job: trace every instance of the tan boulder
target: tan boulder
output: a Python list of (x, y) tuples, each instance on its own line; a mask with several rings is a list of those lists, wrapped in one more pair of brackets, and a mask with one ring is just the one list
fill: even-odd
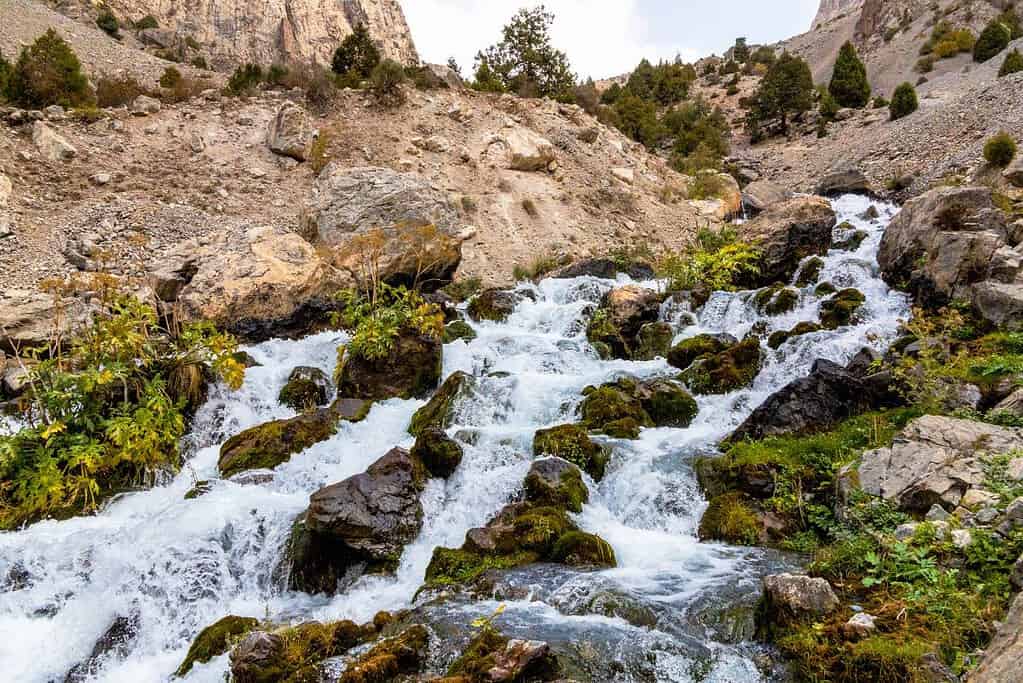
[(299, 161), (304, 161), (308, 156), (313, 137), (313, 129), (308, 115), (305, 110), (289, 101), (283, 103), (270, 123), (267, 133), (267, 145), (274, 153), (293, 158)]
[(42, 156), (52, 162), (61, 161), (68, 161), (77, 155), (77, 149), (61, 136), (49, 125), (41, 121), (36, 121), (33, 127), (32, 138), (34, 144)]
[(61, 299), (50, 293), (12, 288), (0, 291), (0, 350), (10, 353), (23, 351), (29, 347), (45, 345), (58, 336), (66, 338), (86, 325), (90, 321), (92, 309), (78, 299)]
[(499, 153), (506, 169), (530, 172), (547, 170), (550, 165), (556, 162), (556, 155), (554, 146), (549, 140), (528, 129), (520, 127), (513, 127), (491, 136), (488, 143), (488, 155)]
[(746, 283), (751, 286), (765, 286), (778, 282), (789, 282), (798, 269), (802, 260), (808, 256), (825, 254), (832, 244), (832, 231), (836, 222), (836, 215), (827, 199), (815, 196), (799, 196), (771, 206), (755, 218), (739, 227), (742, 240), (755, 244), (760, 249), (759, 274)]

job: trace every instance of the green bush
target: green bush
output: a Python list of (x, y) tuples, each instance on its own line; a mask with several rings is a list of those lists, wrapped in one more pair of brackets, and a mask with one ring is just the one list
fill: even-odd
[(406, 100), (402, 87), (406, 79), (404, 68), (393, 60), (385, 59), (374, 68), (370, 78), (370, 91), (378, 103), (390, 106), (396, 106), (401, 104)]
[(164, 88), (171, 89), (175, 88), (181, 83), (183, 78), (181, 72), (175, 67), (171, 66), (166, 68), (159, 80), (159, 85)]
[(998, 167), (1004, 167), (1009, 165), (1015, 157), (1017, 150), (1017, 145), (1011, 136), (1005, 132), (1000, 132), (989, 139), (984, 146), (984, 158), (990, 165)]
[(180, 462), (179, 443), (185, 429), (185, 414), (201, 404), (208, 375), (217, 374), (235, 389), (241, 385), (244, 369), (233, 357), (236, 342), (207, 325), (188, 327), (176, 335), (159, 327), (156, 310), (134, 299), (118, 299), (69, 348), (54, 346), (55, 355), (33, 366), (26, 418), (28, 425), (15, 434), (0, 437), (0, 528), (7, 529), (48, 514), (64, 515), (92, 511), (98, 503), (119, 489), (152, 481), (158, 471), (176, 470)]
[(119, 22), (112, 12), (108, 9), (104, 9), (98, 16), (96, 20), (96, 24), (99, 28), (112, 37), (119, 38), (119, 34), (120, 26)]
[(1003, 77), (1018, 72), (1023, 71), (1023, 56), (1018, 49), (1013, 49), (1006, 57), (999, 71), (999, 77)]
[(132, 77), (101, 77), (96, 84), (96, 94), (97, 106), (102, 108), (126, 106), (133, 102), (136, 97), (143, 94), (148, 94), (147, 90)]
[[(436, 305), (427, 303), (416, 291), (379, 283), (374, 294), (364, 293), (352, 289), (344, 290), (338, 294), (342, 312), (332, 315), (332, 323), (352, 333), (348, 345), (339, 349), (339, 359), (343, 359), (348, 354), (368, 360), (384, 358), (389, 354), (401, 332), (409, 330), (440, 340), (444, 330), (444, 316)], [(340, 376), (340, 365), (335, 373)]]
[(822, 90), (818, 106), (818, 110), (821, 117), (827, 121), (834, 121), (840, 108), (839, 104), (828, 90)]
[(976, 41), (973, 52), (974, 62), (985, 62), (998, 54), (1007, 47), (1011, 39), (1011, 28), (998, 18), (989, 23)]
[(373, 41), (366, 26), (360, 23), (354, 29), (353, 33), (346, 37), (334, 52), (331, 65), (333, 72), (341, 76), (348, 76), (361, 80), (368, 78), (380, 62), (381, 58), (379, 51)]
[(734, 289), (741, 278), (758, 273), (759, 252), (749, 244), (737, 240), (733, 232), (726, 230), (716, 233), (705, 229), (698, 235), (696, 244), (682, 251), (665, 253), (658, 261), (656, 269), (659, 278), (668, 280), (668, 291), (686, 291), (703, 288), (713, 291)]
[(264, 73), (261, 67), (257, 64), (247, 63), (236, 68), (229, 80), (226, 89), (229, 94), (236, 95), (242, 95), (252, 92), (264, 79)]
[(134, 28), (139, 31), (144, 30), (155, 29), (159, 27), (159, 22), (153, 15), (149, 14), (138, 21), (134, 23)]
[(7, 98), (8, 86), (12, 72), (11, 64), (6, 60), (0, 51), (0, 100), (3, 100)]
[(23, 49), (11, 75), (8, 86), (8, 98), (20, 107), (37, 109), (56, 104), (66, 107), (87, 107), (95, 105), (95, 97), (81, 68), (80, 63), (72, 48), (51, 28), (27, 48)]
[(892, 100), (889, 106), (891, 120), (896, 120), (906, 116), (916, 111), (919, 105), (916, 91), (913, 85), (905, 81), (895, 89)]
[(841, 48), (835, 65), (833, 74), (828, 90), (838, 104), (843, 107), (861, 108), (867, 105), (870, 95), (870, 88), (865, 67), (852, 43), (847, 41)]

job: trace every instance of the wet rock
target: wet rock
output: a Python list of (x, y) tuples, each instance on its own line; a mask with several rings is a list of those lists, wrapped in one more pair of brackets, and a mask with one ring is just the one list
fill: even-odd
[(606, 384), (599, 387), (588, 387), (583, 390), (584, 398), (581, 405), (582, 422), (589, 429), (602, 432), (612, 437), (632, 439), (637, 438), (641, 427), (654, 427), (653, 421), (643, 407), (639, 397), (635, 395), (635, 380), (626, 380), (624, 385), (619, 382)]
[(839, 291), (828, 299), (821, 303), (821, 323), (823, 328), (832, 330), (854, 323), (858, 312), (865, 302), (865, 297), (858, 289), (848, 288)]
[(858, 250), (862, 243), (870, 235), (866, 230), (853, 230), (842, 237), (834, 243), (833, 247), (838, 250), (845, 251), (854, 251)]
[(394, 342), (390, 352), (385, 357), (372, 359), (346, 354), (338, 385), (338, 397), (373, 400), (396, 398), (409, 399), (426, 397), (437, 388), (442, 373), (442, 344), (440, 340), (424, 335), (403, 330)]
[(711, 500), (700, 521), (698, 532), (700, 540), (716, 540), (738, 545), (755, 545), (761, 538), (761, 526), (757, 511), (754, 510), (745, 496), (737, 491), (714, 496)]
[(320, 369), (313, 367), (299, 366), (292, 370), (285, 385), (279, 393), (277, 401), (298, 411), (302, 411), (318, 406), (325, 405), (328, 401), (331, 385), (329, 377)]
[(279, 678), (279, 663), (283, 657), (286, 644), (280, 636), (263, 631), (254, 631), (246, 635), (230, 653), (230, 666), (232, 679), (238, 683), (268, 683)]
[(260, 469), (272, 469), (313, 445), (329, 438), (335, 433), (338, 419), (336, 413), (329, 409), (321, 409), (292, 418), (273, 421), (248, 429), (232, 437), (221, 447), (218, 465), (222, 477), (226, 478), (247, 470)]
[(787, 200), (793, 196), (792, 192), (774, 182), (763, 180), (759, 180), (749, 183), (742, 191), (742, 201), (745, 208), (751, 212), (758, 213)]
[(781, 621), (796, 620), (820, 616), (836, 611), (840, 602), (826, 579), (785, 573), (764, 577), (763, 581), (764, 597), (768, 607), (764, 612)]
[(984, 475), (980, 459), (983, 454), (1000, 454), (1023, 448), (1023, 430), (1004, 428), (968, 420), (936, 416), (923, 416), (906, 426), (890, 447), (877, 449), (864, 454), (858, 471), (860, 487), (867, 493), (894, 501), (902, 510), (925, 511), (936, 503), (948, 508), (958, 506), (967, 490), (983, 483)]
[(395, 637), (383, 640), (350, 663), (338, 679), (338, 683), (372, 683), (390, 681), (406, 680), (419, 673), (426, 661), (430, 637), (428, 630), (424, 626), (416, 624), (407, 628)]
[(138, 633), (138, 615), (134, 616), (117, 616), (104, 633), (95, 643), (89, 657), (69, 670), (64, 679), (64, 683), (83, 683), (97, 675), (104, 658), (108, 656), (123, 657), (127, 656)]
[(877, 406), (883, 399), (869, 384), (835, 363), (818, 358), (807, 377), (795, 380), (770, 396), (728, 437), (727, 441), (732, 442), (748, 439), (755, 440), (774, 435), (807, 433), (812, 431), (825, 430), (843, 420)]
[(875, 622), (877, 618), (865, 612), (860, 612), (853, 615), (842, 627), (843, 634), (850, 640), (857, 640), (869, 637), (875, 633), (877, 629)]
[(515, 292), (507, 290), (494, 288), (483, 291), (470, 302), (467, 308), (467, 312), (470, 318), (477, 322), (485, 321), (502, 322), (514, 311), (520, 300), (519, 296)]
[(697, 359), (714, 355), (722, 352), (738, 343), (738, 339), (728, 334), (703, 334), (681, 341), (670, 350), (667, 357), (669, 364), (681, 370), (685, 370)]
[(582, 480), (579, 467), (568, 461), (555, 456), (534, 461), (525, 480), (526, 500), (537, 505), (562, 508), (577, 513), (582, 512), (582, 505), (588, 502), (589, 496), (588, 490)]
[(389, 169), (372, 167), (348, 168), (334, 162), (320, 173), (300, 216), (302, 235), (330, 253), (335, 266), (356, 275), (365, 269), (365, 254), (369, 248), (376, 255), (374, 269), (384, 281), (407, 285), (416, 282), (428, 289), (435, 289), (450, 281), (461, 260), (461, 243), (472, 235), (462, 223), (454, 203), (448, 195), (417, 175), (398, 173)]
[(819, 257), (812, 257), (804, 262), (798, 273), (796, 281), (796, 285), (800, 287), (805, 287), (818, 282), (822, 268), (824, 267), (824, 261)]
[(452, 425), (454, 417), (454, 412), (458, 402), (470, 394), (475, 386), (476, 382), (474, 377), (458, 370), (448, 377), (427, 404), (421, 408), (413, 415), (409, 428), (409, 433), (416, 437), (426, 429), (446, 429)]
[(771, 334), (768, 339), (768, 346), (773, 349), (777, 349), (790, 339), (796, 337), (817, 332), (821, 330), (821, 326), (816, 323), (808, 322), (801, 322), (788, 331), (779, 330)]
[(591, 440), (583, 426), (575, 424), (566, 424), (550, 428), (538, 430), (534, 435), (533, 446), (534, 455), (547, 455), (566, 460), (589, 474), (597, 482), (603, 478), (610, 455), (606, 449)]
[(557, 676), (559, 665), (547, 642), (513, 639), (508, 642), (504, 649), (494, 654), (494, 665), (488, 672), (488, 680), (494, 683), (513, 683), (517, 681), (553, 681)]
[(614, 358), (631, 359), (640, 346), (639, 335), (641, 328), (650, 323), (657, 322), (663, 296), (654, 290), (635, 285), (627, 285), (612, 290), (605, 296), (590, 322), (587, 329), (587, 339), (596, 346), (601, 343), (608, 349)]
[(760, 370), (764, 358), (757, 338), (751, 337), (717, 354), (704, 356), (693, 362), (680, 376), (693, 392), (699, 394), (723, 394), (743, 388), (751, 384)]
[(201, 631), (192, 643), (186, 656), (174, 674), (179, 677), (185, 677), (196, 663), (205, 663), (227, 651), (233, 640), (259, 627), (259, 620), (252, 618), (233, 616), (226, 616)]
[(460, 445), (443, 431), (438, 429), (426, 429), (420, 432), (411, 451), (412, 456), (420, 460), (431, 477), (448, 478), (454, 473), (461, 462), (463, 457), (463, 452)]
[(980, 664), (967, 679), (967, 683), (989, 683), (1018, 680), (1019, 676), (1019, 665), (1023, 658), (1023, 593), (1016, 596), (1000, 626), (986, 650)]
[(272, 152), (304, 162), (308, 156), (313, 139), (313, 129), (308, 115), (305, 110), (291, 102), (284, 102), (280, 107), (271, 121), (267, 133), (267, 144)]
[(442, 339), (442, 344), (450, 344), (460, 339), (467, 342), (471, 341), (477, 337), (477, 333), (466, 321), (456, 320), (446, 325)]
[(635, 280), (646, 280), (653, 279), (655, 275), (652, 266), (647, 262), (640, 260), (635, 260), (625, 263), (608, 258), (586, 258), (575, 261), (552, 272), (548, 277), (555, 279), (571, 279), (579, 277), (594, 277), (604, 279), (613, 279), (620, 273), (625, 273)]
[(633, 360), (653, 360), (657, 358), (666, 357), (670, 349), (674, 333), (671, 325), (664, 322), (653, 322), (645, 324), (641, 327), (637, 336), (638, 345), (633, 355)]
[(872, 191), (870, 183), (863, 171), (854, 165), (844, 164), (832, 169), (819, 181), (815, 191), (818, 195), (827, 196), (849, 193), (868, 193)]
[(41, 121), (36, 121), (33, 126), (32, 139), (34, 144), (42, 156), (52, 162), (64, 162), (69, 161), (77, 156), (77, 149), (61, 136), (49, 125)]
[(759, 250), (758, 273), (745, 278), (741, 284), (754, 288), (771, 285), (776, 282), (789, 282), (798, 269), (801, 262), (809, 256), (824, 256), (832, 244), (832, 230), (835, 224), (835, 214), (829, 203), (821, 197), (796, 197), (772, 206), (752, 220), (740, 226), (740, 235), (744, 241), (756, 244)]
[(788, 312), (795, 308), (799, 300), (799, 292), (795, 288), (780, 286), (762, 289), (754, 296), (753, 300), (759, 312), (772, 316)]

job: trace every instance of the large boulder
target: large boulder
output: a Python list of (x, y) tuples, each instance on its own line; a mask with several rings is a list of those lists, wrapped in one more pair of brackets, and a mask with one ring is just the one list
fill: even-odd
[(589, 501), (589, 492), (582, 480), (579, 466), (557, 456), (535, 460), (525, 480), (526, 500), (537, 505), (558, 507), (577, 513), (582, 512), (582, 505)]
[(400, 334), (385, 357), (371, 359), (351, 354), (346, 354), (338, 385), (338, 396), (345, 398), (355, 398), (371, 400), (395, 398), (425, 398), (438, 387), (442, 371), (442, 344), (440, 339), (407, 331)]
[(555, 147), (549, 140), (528, 129), (516, 126), (507, 128), (499, 133), (490, 136), (487, 143), (487, 157), (499, 156), (503, 166), (511, 170), (531, 172), (547, 170), (556, 159)]
[(279, 675), (278, 666), (284, 655), (286, 644), (283, 638), (279, 635), (265, 631), (252, 631), (243, 637), (230, 653), (231, 678), (238, 683), (268, 683)]
[(982, 187), (944, 187), (932, 190), (907, 202), (889, 225), (880, 244), (878, 259), (884, 279), (891, 284), (907, 288), (923, 305), (936, 307), (957, 299), (972, 302), (986, 318), (997, 324), (1021, 324), (1016, 315), (1023, 307), (1023, 282), (1020, 277), (1022, 255), (1016, 247), (1016, 235), (1007, 222), (1005, 215), (994, 205), (990, 189)]
[(809, 196), (800, 196), (773, 205), (740, 228), (740, 234), (743, 240), (754, 244), (760, 249), (759, 268), (757, 275), (748, 277), (745, 284), (751, 287), (768, 286), (777, 282), (789, 282), (798, 269), (802, 260), (809, 256), (826, 254), (832, 243), (832, 231), (836, 222), (836, 215), (829, 202), (821, 197)]
[(758, 440), (768, 436), (787, 434), (800, 434), (827, 429), (845, 419), (876, 406), (882, 397), (868, 380), (862, 379), (836, 363), (819, 358), (813, 365), (809, 375), (795, 380), (771, 395), (735, 430), (728, 440), (735, 441), (747, 439)]
[(994, 637), (988, 646), (978, 667), (967, 677), (967, 683), (999, 683), (1020, 680), (1020, 664), (1023, 659), (1023, 594), (1018, 594), (1014, 600)]
[(332, 436), (336, 431), (338, 415), (330, 409), (321, 409), (292, 418), (273, 421), (247, 429), (229, 439), (221, 446), (218, 467), (223, 477), (230, 477), (244, 471), (255, 469), (272, 469), (289, 460), (292, 456)]
[(449, 89), (454, 90), (465, 90), (465, 84), (461, 76), (453, 69), (446, 65), (429, 63), (422, 67), (429, 71), (433, 78), (442, 83)]
[(77, 149), (61, 136), (49, 125), (41, 121), (36, 121), (33, 126), (32, 137), (33, 143), (44, 158), (52, 162), (66, 162), (77, 156)]
[(868, 193), (872, 190), (870, 182), (861, 169), (852, 164), (840, 164), (826, 173), (819, 181), (815, 191), (818, 195), (827, 196), (848, 193)]
[(440, 286), (449, 280), (461, 261), (461, 243), (473, 234), (460, 221), (458, 211), (448, 195), (418, 175), (399, 173), (389, 169), (373, 167), (347, 168), (338, 163), (331, 163), (318, 177), (300, 216), (302, 234), (313, 243), (330, 252), (334, 265), (362, 277), (369, 268), (387, 281), (406, 284), (417, 281), (421, 284)]
[(246, 340), (259, 341), (275, 336), (290, 336), (307, 332), (325, 319), (325, 313), (335, 307), (334, 294), (348, 281), (321, 259), (314, 247), (298, 235), (265, 227), (252, 229), (240, 235), (222, 235), (205, 246), (190, 241), (152, 259), (149, 265), (149, 283), (162, 302), (177, 303), (177, 314), (184, 322), (208, 320)]
[(641, 345), (639, 338), (640, 331), (646, 324), (657, 322), (663, 295), (654, 290), (635, 285), (626, 285), (611, 290), (603, 299), (600, 306), (594, 314), (587, 329), (587, 337), (602, 354), (624, 359), (631, 358)]
[(286, 383), (279, 393), (278, 398), (279, 402), (292, 408), (297, 411), (301, 411), (327, 404), (331, 387), (330, 378), (321, 370), (315, 367), (299, 366), (292, 370)]
[(695, 361), (679, 376), (695, 394), (725, 394), (749, 386), (754, 380), (762, 367), (763, 355), (759, 341), (756, 337), (750, 337), (718, 353), (706, 354)]
[(299, 161), (304, 161), (308, 156), (313, 137), (313, 129), (308, 114), (301, 107), (289, 101), (283, 103), (270, 123), (267, 132), (267, 144), (271, 151), (277, 154), (293, 158)]
[(410, 434), (417, 437), (425, 431), (432, 429), (442, 430), (448, 428), (453, 422), (457, 403), (470, 394), (475, 385), (474, 377), (464, 372), (457, 371), (447, 378), (428, 403), (414, 413), (408, 430)]
[(814, 618), (834, 612), (839, 606), (839, 601), (830, 585), (825, 579), (786, 573), (763, 577), (764, 597), (767, 607), (763, 612), (781, 621)]
[(396, 447), (371, 465), (365, 472), (319, 490), (311, 495), (309, 507), (296, 523), (291, 535), (289, 584), (292, 589), (312, 593), (334, 593), (342, 581), (355, 579), (362, 569), (375, 572), (394, 571), (404, 546), (415, 538), (422, 526), (423, 510), (420, 499), (427, 475), (422, 463), (407, 451)]
[(890, 447), (881, 448), (864, 453), (857, 474), (860, 488), (867, 493), (893, 501), (903, 510), (925, 512), (936, 504), (951, 509), (958, 505), (967, 491), (982, 484), (984, 480), (982, 458), (986, 455), (1004, 454), (1023, 448), (1023, 429), (1006, 428), (969, 420), (938, 416), (922, 416), (905, 427)]
[(593, 442), (582, 425), (566, 424), (536, 431), (534, 435), (533, 446), (533, 453), (538, 456), (547, 455), (570, 462), (590, 475), (594, 480), (599, 481), (603, 478), (610, 455), (607, 449)]
[(62, 299), (51, 293), (31, 290), (7, 288), (0, 291), (0, 351), (10, 354), (21, 353), (32, 347), (44, 346), (57, 336), (66, 339), (89, 323), (94, 309), (79, 299)]
[(791, 198), (793, 193), (777, 183), (766, 180), (759, 180), (748, 184), (742, 191), (742, 202), (744, 207), (751, 212), (758, 213), (766, 210)]

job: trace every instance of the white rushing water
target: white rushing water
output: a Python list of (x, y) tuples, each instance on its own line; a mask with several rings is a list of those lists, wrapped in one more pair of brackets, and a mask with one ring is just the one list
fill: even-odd
[[(665, 362), (600, 361), (585, 340), (586, 314), (616, 282), (579, 277), (528, 285), (536, 300), (525, 299), (506, 322), (475, 325), (479, 338), (445, 346), (444, 374), (464, 369), (481, 378), (475, 396), (460, 407), (451, 433), (464, 442), (465, 459), (450, 481), (431, 480), (423, 496), (425, 523), (419, 538), (407, 547), (395, 576), (363, 578), (345, 594), (330, 598), (284, 591), (279, 559), (293, 520), (306, 506), (311, 492), (360, 472), (395, 445), (409, 447), (408, 420), (422, 402), (393, 400), (375, 406), (365, 422), (343, 425), (337, 434), (277, 467), (272, 482), (250, 486), (219, 480), (216, 465), (220, 443), (244, 428), (295, 414), (275, 400), (292, 367), (311, 364), (330, 373), (343, 335), (327, 332), (298, 341), (271, 341), (248, 349), (261, 366), (250, 369), (240, 392), (217, 389), (195, 419), (194, 454), (177, 478), (153, 489), (120, 497), (95, 516), (37, 523), (21, 531), (0, 534), (0, 670), (5, 681), (61, 681), (71, 667), (89, 657), (96, 642), (118, 617), (130, 619), (138, 635), (103, 659), (90, 680), (140, 683), (168, 680), (200, 629), (227, 614), (267, 617), (278, 622), (348, 618), (364, 622), (379, 610), (409, 607), (435, 546), (460, 546), (468, 528), (482, 525), (519, 491), (531, 461), (531, 439), (538, 428), (572, 421), (584, 388), (626, 374), (643, 377), (673, 372)], [(603, 643), (623, 667), (614, 680), (696, 681), (692, 651), (704, 647), (709, 664), (700, 671), (699, 681), (754, 681), (763, 679), (742, 647), (684, 627), (713, 608), (718, 595), (754, 594), (769, 554), (697, 541), (695, 529), (705, 505), (689, 465), (692, 455), (707, 452), (775, 390), (808, 372), (817, 357), (844, 363), (863, 346), (885, 349), (908, 312), (908, 302), (878, 279), (875, 255), (881, 234), (896, 207), (878, 204), (882, 217), (873, 221), (858, 218), (872, 202), (849, 195), (834, 201), (839, 217), (870, 233), (857, 251), (829, 253), (820, 281), (859, 288), (867, 297), (861, 324), (797, 337), (775, 351), (766, 348), (765, 366), (751, 388), (721, 396), (699, 397), (700, 414), (688, 429), (646, 429), (637, 441), (607, 441), (615, 453), (602, 483), (589, 482), (592, 500), (577, 517), (580, 527), (604, 537), (615, 549), (620, 567), (590, 575), (554, 568), (537, 580), (533, 599), (513, 601), (499, 624), (511, 633)], [(820, 301), (810, 286), (794, 311), (766, 319), (755, 312), (750, 293), (715, 294), (692, 325), (678, 330), (679, 337), (723, 330), (741, 339), (759, 319), (773, 332), (817, 317)], [(639, 627), (579, 608), (597, 586), (635, 597), (659, 616), (655, 627)], [(224, 655), (192, 670), (189, 681), (223, 681), (228, 659)], [(463, 622), (494, 609), (496, 602), (449, 606)], [(212, 481), (212, 491), (191, 501), (183, 498), (196, 479)]]

